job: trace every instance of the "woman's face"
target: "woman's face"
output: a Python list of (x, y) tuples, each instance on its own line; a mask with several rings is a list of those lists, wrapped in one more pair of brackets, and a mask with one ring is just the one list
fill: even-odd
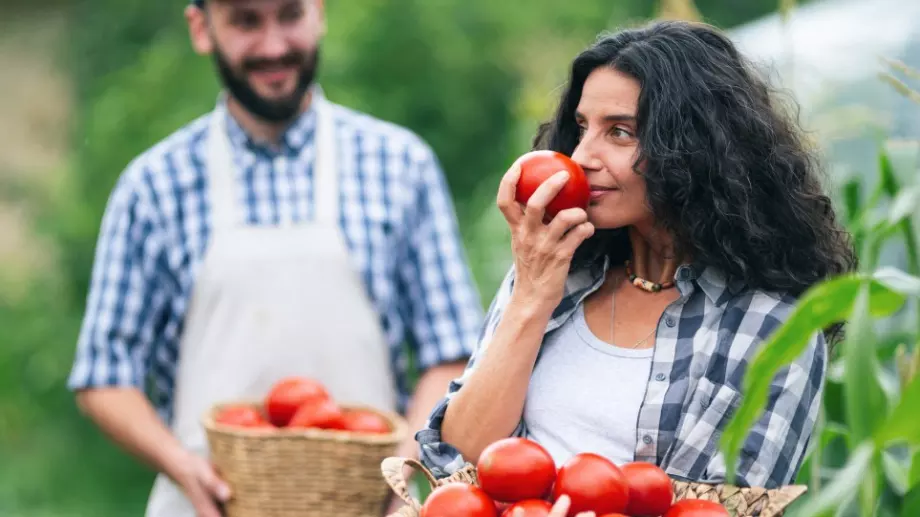
[(593, 71), (587, 78), (575, 115), (577, 123), (581, 129), (581, 138), (571, 157), (583, 167), (591, 187), (591, 199), (587, 212), (590, 221), (599, 229), (621, 228), (629, 226), (650, 227), (654, 220), (646, 198), (646, 186), (644, 178), (633, 170), (639, 148), (636, 132), (636, 116), (640, 87), (638, 82), (631, 77), (608, 67), (601, 67)]

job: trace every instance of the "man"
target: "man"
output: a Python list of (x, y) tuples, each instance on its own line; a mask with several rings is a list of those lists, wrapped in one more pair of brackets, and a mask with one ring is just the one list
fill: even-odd
[[(147, 517), (216, 517), (229, 491), (207, 460), (207, 443), (199, 418), (216, 402), (264, 396), (273, 382), (289, 374), (320, 379), (337, 400), (371, 404), (384, 409), (406, 410), (411, 429), (397, 455), (418, 457), (413, 436), (453, 379), (459, 376), (476, 340), (483, 312), (459, 240), (453, 207), (435, 156), (421, 139), (409, 131), (329, 102), (314, 81), (319, 43), (326, 29), (323, 0), (198, 0), (185, 13), (196, 52), (213, 57), (225, 88), (214, 111), (182, 128), (134, 160), (123, 173), (111, 195), (102, 224), (84, 322), (69, 383), (83, 411), (114, 441), (160, 472), (148, 504)], [(403, 340), (415, 350), (422, 375), (413, 396), (408, 393)]]

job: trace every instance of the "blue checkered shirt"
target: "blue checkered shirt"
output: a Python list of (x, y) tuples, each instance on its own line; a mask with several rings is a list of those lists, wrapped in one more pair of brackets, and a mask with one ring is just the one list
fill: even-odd
[[(407, 348), (412, 349), (421, 370), (443, 363), (468, 360), (482, 326), (483, 309), (462, 248), (452, 201), (438, 161), (427, 144), (411, 131), (335, 104), (333, 109), (340, 166), (340, 224), (355, 266), (377, 311), (390, 346), (401, 410), (409, 397)], [(109, 199), (101, 227), (84, 318), (69, 383), (71, 389), (113, 386), (135, 386), (146, 390), (163, 418), (170, 421), (179, 341), (189, 300), (211, 231), (205, 154), (209, 117), (227, 112), (221, 107), (188, 124), (135, 159), (121, 175)], [(313, 180), (315, 111), (309, 109), (285, 132), (276, 151), (254, 143), (231, 117), (226, 120), (238, 173), (236, 185), (245, 225), (270, 225), (314, 218)]]
[[(741, 401), (742, 374), (756, 349), (790, 314), (796, 301), (788, 296), (748, 289), (738, 282), (729, 283), (716, 270), (682, 266), (675, 275), (680, 297), (665, 310), (659, 322), (648, 384), (638, 417), (634, 460), (658, 464), (674, 479), (717, 483), (725, 480), (725, 461), (717, 446), (730, 415)], [(792, 482), (801, 466), (818, 415), (826, 372), (826, 343), (819, 332), (810, 341), (806, 351), (773, 379), (766, 410), (744, 441), (737, 472), (737, 485), (775, 487)], [(479, 345), (463, 375), (451, 383), (446, 397), (436, 405), (426, 427), (415, 435), (421, 446), (423, 463), (438, 477), (448, 476), (467, 462), (455, 448), (441, 439), (441, 426), (452, 397), (460, 391), (495, 332), (511, 293), (514, 275), (512, 267), (489, 308)], [(566, 283), (563, 300), (554, 312), (546, 329), (547, 335), (560, 327), (586, 297), (602, 285), (608, 268), (607, 260), (571, 273)], [(522, 418), (512, 436), (527, 437), (526, 423)], [(494, 394), (496, 404), (501, 404), (501, 394)]]

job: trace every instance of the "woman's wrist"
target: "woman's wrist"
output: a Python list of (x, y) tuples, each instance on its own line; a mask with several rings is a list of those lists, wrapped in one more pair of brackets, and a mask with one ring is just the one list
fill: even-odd
[(549, 320), (558, 304), (547, 300), (517, 292), (513, 292), (510, 301), (506, 307), (503, 319), (515, 321), (527, 326), (534, 324), (541, 324), (545, 325)]

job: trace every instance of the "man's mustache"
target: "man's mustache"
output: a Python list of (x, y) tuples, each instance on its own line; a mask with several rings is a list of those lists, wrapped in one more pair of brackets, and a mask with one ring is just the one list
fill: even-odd
[(279, 58), (268, 59), (262, 58), (252, 58), (244, 60), (242, 64), (245, 71), (257, 71), (268, 70), (286, 67), (301, 66), (306, 62), (306, 55), (300, 52), (292, 51)]

